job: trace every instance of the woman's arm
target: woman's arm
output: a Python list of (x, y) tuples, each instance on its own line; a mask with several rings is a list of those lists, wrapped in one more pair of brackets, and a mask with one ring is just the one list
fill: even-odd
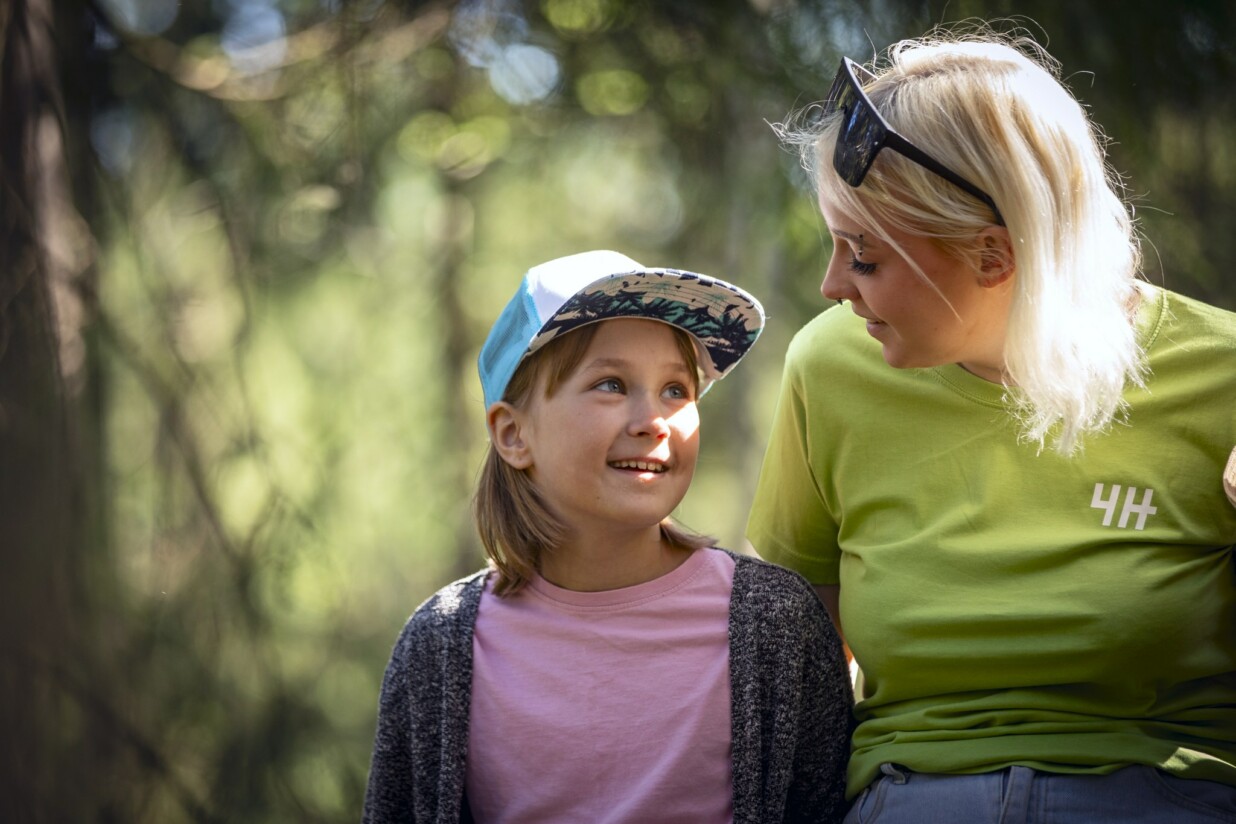
[(847, 663), (852, 662), (853, 656), (846, 642), (841, 623), (839, 602), (840, 590), (840, 584), (832, 584), (830, 585), (811, 585), (816, 594), (825, 607), (841, 641)]

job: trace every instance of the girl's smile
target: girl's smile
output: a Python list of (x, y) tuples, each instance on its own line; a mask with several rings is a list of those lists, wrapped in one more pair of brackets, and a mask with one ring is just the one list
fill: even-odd
[(524, 410), (517, 414), (528, 459), (527, 471), (546, 503), (569, 529), (568, 541), (581, 540), (594, 544), (659, 536), (659, 524), (677, 506), (687, 491), (697, 459), (699, 418), (696, 403), (696, 375), (681, 353), (672, 327), (656, 321), (627, 318), (602, 322), (576, 370), (548, 398), (538, 389)]
[(610, 466), (616, 469), (627, 470), (631, 470), (648, 473), (659, 474), (667, 470), (666, 464), (658, 461), (624, 460), (610, 462)]

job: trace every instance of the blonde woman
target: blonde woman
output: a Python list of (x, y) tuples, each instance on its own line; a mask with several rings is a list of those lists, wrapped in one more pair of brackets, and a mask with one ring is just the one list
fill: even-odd
[(1056, 61), (1030, 40), (982, 31), (902, 41), (870, 69), (844, 59), (827, 100), (782, 131), (811, 168), (834, 249), (820, 290), (834, 305), (802, 329), (789, 348), (782, 390), (748, 531), (762, 557), (797, 570), (816, 586), (863, 671), (847, 790), (850, 822), (1236, 822), (1236, 512), (1224, 498), (1223, 468), (1236, 437), (1236, 315), (1140, 281), (1137, 238), (1094, 124), (1058, 79)]

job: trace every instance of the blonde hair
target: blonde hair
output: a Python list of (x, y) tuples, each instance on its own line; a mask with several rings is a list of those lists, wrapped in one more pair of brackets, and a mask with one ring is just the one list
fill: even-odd
[[(501, 596), (515, 593), (539, 570), (542, 553), (553, 550), (560, 542), (567, 529), (546, 503), (526, 471), (510, 466), (490, 443), (483, 463), (474, 498), (474, 514), (478, 532), (491, 566), (495, 573), (494, 593)], [(508, 384), (502, 400), (522, 409), (539, 387), (545, 398), (551, 397), (578, 367), (600, 324), (592, 323), (556, 338), (525, 359), (519, 366)], [(714, 539), (685, 529), (667, 517), (660, 524), (662, 538), (673, 547), (696, 549), (713, 545)], [(691, 374), (698, 375), (698, 354), (690, 335), (677, 327), (670, 326), (677, 345)]]
[[(1082, 436), (1108, 428), (1124, 412), (1124, 387), (1142, 384), (1145, 367), (1132, 320), (1141, 254), (1131, 215), (1120, 195), (1121, 181), (1106, 165), (1102, 135), (1058, 77), (1059, 64), (1038, 43), (1020, 33), (998, 34), (986, 26), (971, 26), (969, 31), (936, 30), (920, 39), (900, 41), (889, 48), (887, 64), (871, 67), (876, 77), (864, 90), (889, 124), (920, 148), (993, 196), (1009, 232), (1016, 274), (1004, 353), (1012, 411), (1021, 422), (1023, 438), (1043, 447), (1050, 433), (1055, 450), (1067, 455), (1079, 450)], [(893, 150), (882, 150), (860, 187), (852, 188), (831, 171), (840, 118), (832, 115), (814, 127), (782, 123), (778, 134), (798, 147), (821, 195), (890, 241), (888, 229), (931, 237), (944, 252), (973, 265), (979, 260), (978, 237), (996, 218), (981, 201)]]

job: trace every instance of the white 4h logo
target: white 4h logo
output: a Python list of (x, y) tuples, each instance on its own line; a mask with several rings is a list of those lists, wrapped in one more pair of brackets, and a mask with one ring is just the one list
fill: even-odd
[[(1141, 500), (1137, 502), (1139, 489), (1135, 487), (1128, 487), (1124, 499), (1117, 526), (1122, 529), (1127, 527), (1132, 514), (1138, 515), (1134, 526), (1135, 530), (1143, 530), (1147, 517), (1157, 513), (1157, 508), (1152, 505), (1153, 490), (1148, 488), (1142, 491)], [(1116, 484), (1112, 485), (1110, 495), (1104, 496), (1104, 484), (1096, 483), (1092, 499), (1091, 508), (1104, 510), (1102, 525), (1106, 527), (1111, 525), (1120, 497), (1122, 486)]]

